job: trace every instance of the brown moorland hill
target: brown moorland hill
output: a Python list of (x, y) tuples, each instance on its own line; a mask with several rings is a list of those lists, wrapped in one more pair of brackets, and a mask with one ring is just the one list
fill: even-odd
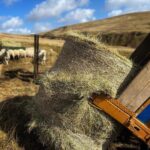
[(45, 37), (54, 37), (52, 38), (58, 37), (63, 34), (70, 30), (74, 30), (82, 32), (86, 34), (91, 34), (97, 37), (104, 42), (111, 45), (116, 45), (133, 47), (137, 47), (139, 44), (146, 36), (150, 31), (150, 11), (148, 12), (144, 12), (128, 14), (110, 18), (102, 20), (98, 20), (90, 22), (73, 25), (67, 26), (62, 27), (48, 32), (42, 33), (40, 34), (43, 35)]

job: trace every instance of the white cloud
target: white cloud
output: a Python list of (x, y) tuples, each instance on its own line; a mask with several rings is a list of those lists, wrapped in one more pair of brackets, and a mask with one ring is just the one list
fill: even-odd
[(4, 3), (9, 6), (9, 5), (13, 5), (12, 4), (19, 1), (20, 0), (3, 0)]
[(32, 9), (28, 16), (28, 18), (31, 20), (37, 20), (49, 18), (53, 17), (57, 17), (61, 15), (63, 13), (69, 11), (78, 7), (83, 6), (87, 4), (88, 4), (89, 0), (45, 0), (41, 3), (36, 5), (35, 8)]
[(107, 16), (117, 16), (122, 14), (124, 12), (121, 10), (113, 10), (107, 14), (109, 15)]
[[(10, 18), (9, 16), (9, 19), (6, 17), (7, 18), (4, 22), (0, 22), (0, 32), (9, 33), (24, 34), (28, 34), (32, 32), (28, 29), (21, 26), (23, 26), (23, 20), (18, 17), (12, 17)], [(1, 20), (3, 21), (3, 19)]]
[(106, 0), (106, 7), (108, 12), (108, 16), (114, 16), (127, 13), (134, 12), (149, 11), (150, 9), (150, 0)]
[(26, 28), (19, 28), (13, 29), (15, 28), (11, 28), (4, 30), (5, 33), (9, 33), (18, 34), (31, 34), (31, 30), (30, 30)]
[(13, 17), (11, 18), (3, 23), (2, 22), (1, 28), (4, 29), (12, 28), (19, 27), (23, 24), (23, 20), (18, 17)]
[(95, 20), (94, 14), (94, 10), (92, 9), (78, 9), (74, 10), (70, 12), (65, 16), (58, 21), (63, 22), (65, 22), (70, 24), (71, 22), (71, 24), (74, 23), (81, 23), (86, 22), (91, 20)]
[(37, 33), (49, 31), (51, 28), (51, 27), (50, 23), (35, 23), (34, 28), (34, 32)]

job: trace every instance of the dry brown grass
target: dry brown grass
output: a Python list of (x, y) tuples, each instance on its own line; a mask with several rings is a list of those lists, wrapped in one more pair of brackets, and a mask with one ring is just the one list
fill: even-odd
[(147, 35), (150, 31), (150, 21), (149, 23), (150, 17), (150, 12), (143, 12), (141, 13), (136, 13), (119, 16), (106, 19), (102, 20), (98, 20), (90, 22), (79, 24), (68, 26), (63, 27), (53, 30), (49, 32), (43, 33), (41, 34), (45, 37), (51, 37), (55, 38), (59, 37), (70, 30), (83, 32), (85, 34), (90, 34), (90, 35), (98, 37), (99, 39), (107, 44), (119, 46), (125, 46), (132, 47), (136, 48), (142, 41)]
[(135, 49), (133, 48), (121, 46), (111, 46), (106, 44), (109, 50), (110, 49), (112, 51), (117, 52), (121, 55), (126, 57), (129, 58), (132, 53), (133, 53)]
[[(13, 63), (12, 64), (11, 62), (12, 68), (10, 65), (7, 69), (9, 68), (9, 71), (12, 71), (9, 75), (11, 75), (11, 78), (7, 77), (4, 76), (0, 78), (0, 150), (24, 150), (24, 148), (21, 148), (18, 144), (17, 140), (18, 140), (13, 132), (15, 132), (17, 127), (19, 123), (19, 120), (21, 123), (21, 119), (18, 118), (18, 122), (16, 121), (17, 119), (17, 113), (21, 115), (24, 116), (20, 113), (22, 112), (19, 110), (24, 108), (19, 104), (20, 103), (14, 101), (12, 106), (10, 107), (8, 107), (9, 102), (10, 104), (11, 102), (12, 104), (11, 99), (16, 97), (19, 96), (21, 97), (25, 95), (32, 96), (33, 96), (37, 93), (38, 89), (38, 85), (33, 84), (35, 83), (23, 81), (16, 76), (16, 72), (14, 75), (14, 72), (10, 69), (14, 68), (13, 69), (16, 67), (12, 65)], [(15, 110), (12, 110), (13, 107), (17, 107), (20, 106), (20, 109)], [(7, 128), (7, 126), (11, 126), (8, 128), (10, 129), (5, 131), (5, 128)], [(23, 97), (21, 101), (23, 104), (24, 99)], [(8, 101), (8, 103), (3, 103), (6, 101)], [(4, 74), (4, 69), (3, 72)], [(4, 109), (7, 108), (9, 109)]]
[(13, 97), (26, 95), (30, 96), (34, 96), (38, 90), (38, 86), (32, 83), (25, 82), (20, 80), (21, 79), (13, 78), (15, 79), (5, 80), (6, 79), (0, 80), (0, 92), (1, 90), (0, 98), (1, 102), (10, 98), (14, 98)]
[[(26, 46), (24, 47), (28, 46), (26, 47), (31, 46), (33, 46), (34, 41), (34, 37), (30, 35), (25, 35), (27, 36), (22, 35), (4, 34), (0, 34), (0, 41), (4, 41), (3, 43), (7, 45), (7, 43), (10, 43), (10, 45), (15, 46), (19, 45), (20, 46)], [(40, 38), (39, 42), (41, 47), (51, 47), (49, 46), (62, 47), (64, 43), (64, 41), (62, 40), (55, 40), (44, 38)]]
[[(26, 146), (27, 148), (25, 149), (29, 150), (29, 149), (33, 150), (38, 150), (42, 144), (40, 146), (38, 145), (33, 145), (36, 144), (35, 140), (33, 139), (33, 135), (28, 135), (29, 137), (28, 138), (26, 134), (20, 133), (21, 132), (27, 132), (27, 129), (24, 131), (23, 127), (28, 125), (25, 121), (28, 117), (23, 111), (26, 103), (24, 104), (25, 99), (24, 96), (30, 96), (28, 97), (34, 96), (37, 92), (39, 88), (39, 86), (34, 83), (33, 82), (33, 66), (32, 59), (30, 58), (22, 58), (18, 60), (11, 60), (8, 65), (0, 65), (0, 74), (1, 72), (0, 79), (0, 150), (24, 150)], [(40, 47), (45, 49), (47, 52), (47, 59), (46, 64), (42, 65), (40, 65), (40, 72), (44, 72), (51, 67), (57, 58), (62, 46), (65, 42), (61, 40), (58, 40), (40, 39)], [(20, 43), (22, 47), (23, 46), (28, 46), (28, 47), (33, 45), (33, 38), (29, 36), (8, 35), (4, 34), (0, 36), (0, 40), (3, 39), (3, 40), (11, 43), (12, 45), (10, 46), (18, 46), (17, 43)], [(18, 145), (18, 140), (16, 136), (12, 134), (13, 130), (15, 131), (22, 140), (21, 140), (23, 144), (26, 143), (25, 145), (19, 146)], [(54, 52), (53, 54), (48, 50), (51, 48), (55, 51)], [(19, 100), (16, 101), (16, 97), (17, 97), (20, 96)], [(17, 128), (20, 126), (21, 130)], [(5, 129), (8, 128), (7, 130)], [(26, 137), (21, 137), (24, 136)]]
[(17, 144), (13, 138), (13, 135), (12, 137), (7, 135), (7, 134), (0, 130), (0, 149), (3, 150), (22, 150)]
[(138, 13), (135, 13), (123, 15), (106, 19), (102, 20), (98, 20), (90, 22), (73, 25), (63, 27), (50, 31), (51, 32), (42, 33), (42, 35), (46, 35), (50, 34), (59, 35), (63, 34), (70, 30), (74, 30), (77, 31), (91, 33), (89, 32), (98, 33), (129, 33), (138, 31), (139, 32), (146, 33), (150, 32), (150, 21), (149, 23), (150, 16), (150, 12), (142, 12)]

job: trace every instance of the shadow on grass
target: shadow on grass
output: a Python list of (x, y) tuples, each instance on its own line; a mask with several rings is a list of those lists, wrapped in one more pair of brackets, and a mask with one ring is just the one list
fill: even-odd
[(7, 71), (4, 73), (4, 74), (6, 78), (10, 79), (17, 78), (23, 81), (29, 82), (34, 79), (32, 78), (34, 77), (33, 74), (33, 72), (30, 72), (23, 69), (15, 69)]
[(28, 133), (27, 129), (28, 131), (27, 124), (28, 124), (30, 120), (30, 116), (25, 112), (25, 107), (27, 106), (28, 102), (32, 100), (32, 97), (26, 96), (22, 96), (24, 97), (17, 97), (10, 99), (0, 103), (0, 126), (1, 130), (2, 130), (9, 135), (12, 131), (13, 129), (14, 134), (15, 135), (13, 135), (17, 142), (19, 146), (24, 148), (26, 150), (46, 150), (46, 146), (45, 148), (38, 140), (38, 136), (36, 135), (36, 131), (32, 131), (31, 133)]

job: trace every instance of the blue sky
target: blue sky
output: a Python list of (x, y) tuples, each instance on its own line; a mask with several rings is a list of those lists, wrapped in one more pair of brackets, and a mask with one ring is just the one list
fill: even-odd
[(123, 14), (133, 12), (150, 11), (150, 0), (0, 0), (0, 33), (9, 33), (26, 34), (42, 32), (57, 28), (62, 26), (79, 23), (96, 20), (98, 19), (102, 19)]

